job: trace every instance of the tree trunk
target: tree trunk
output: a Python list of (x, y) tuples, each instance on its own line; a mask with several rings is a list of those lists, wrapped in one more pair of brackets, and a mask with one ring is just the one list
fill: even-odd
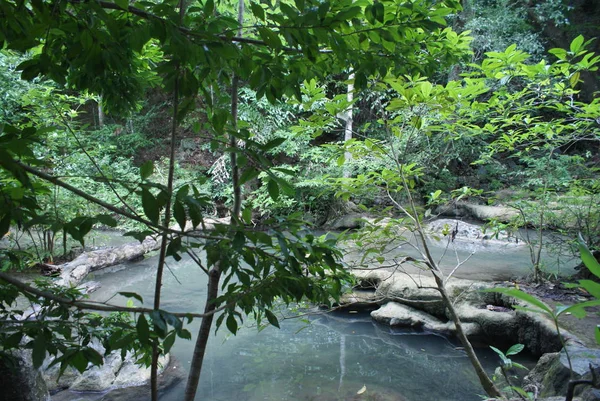
[(105, 124), (105, 117), (102, 105), (102, 96), (99, 96), (97, 103), (98, 121), (98, 128), (103, 128)]
[[(197, 390), (201, 373), (204, 358), (210, 333), (214, 315), (212, 314), (203, 318), (195, 345), (184, 396), (184, 401), (193, 401)], [(208, 288), (204, 313), (211, 313), (216, 307), (215, 300), (218, 295), (218, 291), (221, 273), (218, 266), (214, 266), (209, 273), (208, 282)]]
[(501, 393), (487, 374), (481, 364), (469, 340), (464, 332), (461, 321), (455, 310), (452, 302), (447, 293), (445, 285), (442, 279), (436, 271), (434, 271), (434, 277), (439, 291), (442, 297), (443, 302), (449, 313), (450, 317), (454, 324), (456, 329), (456, 334), (464, 349), (474, 369), (485, 392), (491, 397), (502, 398), (502, 394)]
[[(214, 314), (210, 314), (202, 319), (201, 325), (195, 345), (184, 396), (184, 401), (193, 401), (196, 393), (200, 378), (205, 354), (214, 316)], [(239, 169), (237, 163), (237, 154), (235, 151), (237, 147), (237, 139), (234, 135), (230, 135), (229, 141), (230, 151), (230, 159), (232, 171), (233, 198), (233, 206), (230, 224), (234, 225), (238, 223), (241, 210), (242, 197), (241, 190), (239, 183)], [(218, 296), (221, 272), (218, 261), (211, 269), (208, 276), (208, 288), (205, 307), (205, 313), (209, 313), (215, 310), (217, 306), (215, 302)], [(239, 78), (234, 74), (232, 81), (231, 115), (233, 123), (233, 130), (237, 132), (238, 106), (238, 90)], [(238, 36), (242, 37), (242, 31), (244, 11), (244, 0), (238, 0), (238, 21), (239, 25)]]
[[(348, 84), (347, 93), (347, 100), (350, 104), (346, 110), (345, 115), (345, 122), (344, 141), (348, 141), (352, 139), (353, 135), (352, 133), (353, 127), (353, 108), (352, 103), (354, 96), (354, 73), (351, 73), (349, 76), (350, 83)], [(352, 172), (349, 166), (346, 164), (344, 168), (343, 174), (344, 178), (349, 178)], [(352, 156), (350, 152), (346, 151), (345, 154), (345, 158), (346, 162), (352, 159)]]

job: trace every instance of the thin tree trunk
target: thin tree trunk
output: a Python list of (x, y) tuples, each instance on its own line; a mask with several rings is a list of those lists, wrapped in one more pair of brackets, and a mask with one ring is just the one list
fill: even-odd
[[(347, 101), (350, 103), (346, 111), (346, 116), (344, 136), (344, 140), (347, 141), (351, 140), (353, 136), (352, 129), (353, 131), (353, 108), (352, 103), (354, 95), (354, 82), (355, 74), (350, 72), (349, 78), (350, 82), (347, 89)], [(349, 178), (351, 175), (351, 170), (348, 164), (346, 164), (343, 174), (344, 178)], [(345, 151), (345, 158), (346, 162), (352, 159), (352, 155), (349, 151)]]
[(102, 105), (102, 96), (99, 96), (97, 103), (98, 121), (98, 127), (100, 128), (104, 127), (105, 123), (105, 116)]
[[(179, 94), (179, 71), (177, 71), (175, 77), (173, 96), (173, 108), (171, 132), (170, 154), (167, 187), (167, 199), (165, 207), (164, 220), (164, 226), (168, 228), (171, 218), (171, 206), (173, 187), (175, 163), (175, 144), (178, 122), (177, 118), (178, 114)], [(154, 301), (153, 309), (156, 311), (160, 310), (162, 283), (168, 240), (168, 232), (163, 230), (155, 284)], [(155, 338), (152, 345), (151, 378), (151, 401), (158, 401), (158, 370), (160, 351), (158, 338)], [(179, 4), (180, 14), (180, 23), (185, 12), (185, 1), (181, 0)]]
[(419, 219), (414, 200), (412, 196), (406, 179), (400, 167), (400, 171), (404, 188), (407, 194), (416, 227), (416, 231), (423, 246), (427, 264), (433, 274), (439, 292), (440, 292), (444, 306), (447, 308), (451, 319), (455, 325), (456, 334), (464, 349), (472, 365), (485, 392), (491, 397), (502, 398), (501, 393), (487, 374), (483, 368), (469, 340), (464, 332), (461, 321), (447, 292), (442, 273), (434, 259), (430, 251), (424, 231)]
[(444, 304), (448, 310), (451, 319), (455, 326), (456, 334), (464, 349), (474, 369), (485, 392), (491, 397), (502, 398), (502, 394), (501, 393), (486, 373), (477, 356), (469, 340), (464, 332), (460, 318), (457, 314), (453, 304), (447, 293), (445, 285), (440, 275), (439, 276), (439, 271), (434, 271), (434, 275), (436, 283)]
[[(204, 358), (210, 333), (213, 320), (214, 314), (211, 314), (203, 318), (195, 345), (184, 396), (184, 401), (193, 401), (197, 390), (201, 373)], [(209, 271), (208, 282), (208, 289), (204, 313), (212, 312), (216, 307), (215, 300), (218, 295), (218, 291), (221, 273), (218, 265), (216, 265)]]
[[(200, 378), (208, 341), (213, 320), (215, 314), (211, 314), (202, 319), (201, 325), (195, 345), (189, 374), (184, 395), (184, 401), (193, 401), (196, 393)], [(239, 170), (237, 162), (237, 155), (235, 151), (237, 147), (237, 139), (235, 135), (230, 135), (229, 141), (230, 151), (230, 160), (232, 171), (232, 182), (234, 199), (230, 224), (234, 225), (238, 223), (241, 210), (242, 197), (241, 190), (239, 183)], [(215, 302), (218, 296), (218, 292), (221, 274), (219, 263), (216, 263), (209, 272), (208, 279), (208, 287), (205, 308), (205, 313), (212, 312), (217, 306)], [(235, 74), (232, 81), (231, 113), (233, 125), (233, 130), (237, 132), (238, 108), (238, 92), (239, 78)], [(238, 36), (242, 37), (242, 30), (244, 11), (244, 0), (238, 0), (238, 21), (239, 25)]]

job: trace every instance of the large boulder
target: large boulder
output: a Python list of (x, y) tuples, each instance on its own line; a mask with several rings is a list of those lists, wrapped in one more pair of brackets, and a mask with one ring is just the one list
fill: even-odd
[(364, 227), (366, 215), (359, 213), (350, 213), (334, 218), (326, 223), (325, 225), (329, 228), (333, 230), (337, 230), (356, 229)]
[[(59, 379), (59, 366), (56, 365), (43, 371), (44, 377), (51, 391), (63, 390), (67, 390), (83, 392), (103, 392), (117, 388), (132, 387), (144, 385), (150, 381), (150, 368), (139, 365), (135, 363), (136, 359), (132, 353), (128, 352), (123, 360), (119, 352), (113, 352), (104, 357), (104, 364), (100, 366), (95, 366), (91, 367), (83, 373), (79, 373), (75, 368), (67, 368)], [(169, 366), (170, 360), (169, 355), (159, 357), (159, 375)], [(92, 346), (102, 355), (105, 351), (101, 344), (92, 342)], [(49, 358), (44, 365), (47, 366), (52, 362)]]
[(45, 382), (39, 371), (33, 367), (30, 351), (18, 351), (10, 354), (6, 353), (0, 355), (0, 401), (50, 401), (50, 396)]
[[(52, 401), (72, 401), (85, 393), (85, 400), (112, 401), (146, 401), (150, 399), (151, 392), (149, 383), (147, 382), (139, 386), (131, 387), (115, 388), (111, 391), (98, 393), (88, 393), (74, 392), (70, 390), (62, 391), (52, 396)], [(168, 365), (163, 367), (164, 369), (158, 378), (158, 386), (159, 396), (167, 390), (184, 380), (186, 376), (185, 371), (176, 359), (171, 358)]]
[[(590, 365), (597, 376), (600, 375), (600, 349), (591, 349), (581, 346), (567, 346), (567, 350), (571, 361), (572, 375), (567, 354), (564, 349), (560, 352), (546, 354), (541, 357), (536, 366), (527, 376), (524, 381), (526, 385), (534, 386), (538, 388), (541, 396), (545, 397), (566, 395), (568, 385), (570, 380), (590, 380), (592, 376), (590, 369)], [(584, 394), (583, 399), (589, 399), (592, 392), (588, 386), (578, 386), (576, 389), (576, 394)]]

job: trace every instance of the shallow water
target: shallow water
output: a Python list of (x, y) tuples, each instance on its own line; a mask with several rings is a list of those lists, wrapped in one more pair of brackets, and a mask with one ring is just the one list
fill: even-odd
[[(339, 313), (310, 316), (309, 323), (294, 318), (282, 321), (280, 330), (270, 327), (260, 332), (250, 322), (235, 337), (222, 330), (211, 337), (198, 392), (198, 399), (213, 401), (246, 400), (250, 401), (271, 400), (307, 401), (312, 400), (366, 400), (395, 401), (480, 400), (481, 388), (466, 356), (453, 341), (441, 336), (409, 331), (395, 331), (372, 322), (368, 314)], [(162, 307), (167, 310), (184, 312), (201, 310), (206, 292), (206, 280), (203, 272), (187, 259), (177, 263), (169, 261), (169, 270), (165, 272)], [(147, 306), (151, 304), (157, 258), (153, 258), (119, 267), (89, 278), (101, 282), (103, 286), (91, 296), (96, 300), (106, 300), (112, 297), (111, 303), (124, 303), (125, 299), (116, 293), (120, 291), (133, 291), (143, 296)], [(194, 342), (178, 339), (171, 352), (185, 368), (189, 367)], [(480, 349), (479, 353), (486, 368), (491, 374), (499, 362), (498, 357), (487, 349)], [(178, 401), (182, 399), (184, 382), (162, 395), (161, 401)], [(200, 322), (195, 321), (188, 328), (195, 336)], [(361, 397), (356, 394), (364, 385), (367, 390)]]
[[(453, 274), (453, 277), (475, 280), (498, 281), (520, 279), (533, 275), (533, 270), (529, 247), (522, 241), (518, 243), (512, 242), (497, 241), (469, 240), (457, 238), (453, 243), (442, 237), (435, 239), (429, 237), (428, 242), (431, 253), (442, 270), (447, 274), (460, 265)], [(542, 272), (549, 278), (571, 275), (575, 273), (574, 267), (580, 262), (576, 259), (543, 250), (541, 254)], [(418, 259), (423, 259), (421, 253), (413, 245), (419, 242), (414, 237), (407, 235), (405, 240), (399, 240), (394, 244), (387, 245), (384, 264), (388, 265), (392, 260), (401, 260), (405, 255)], [(349, 247), (345, 260), (350, 264), (359, 260), (365, 250)], [(404, 263), (400, 269), (410, 273), (421, 271), (409, 263)], [(369, 266), (376, 266), (377, 262), (370, 261)]]

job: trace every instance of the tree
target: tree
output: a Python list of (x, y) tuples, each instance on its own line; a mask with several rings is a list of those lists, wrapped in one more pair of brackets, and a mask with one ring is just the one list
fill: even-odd
[[(131, 3), (123, 0), (82, 2), (78, 0), (22, 2), (0, 0), (0, 46), (32, 55), (18, 66), (23, 80), (50, 79), (65, 90), (86, 91), (101, 97), (103, 111), (114, 116), (125, 115), (136, 106), (149, 86), (158, 86), (171, 95), (170, 159), (166, 186), (152, 181), (153, 163), (143, 163), (135, 183), (103, 178), (119, 200), (114, 205), (61, 180), (55, 175), (52, 163), (35, 155), (36, 143), (45, 141), (55, 127), (24, 127), (4, 125), (1, 135), (0, 164), (2, 176), (17, 185), (20, 193), (4, 191), (5, 206), (0, 215), (0, 235), (4, 235), (12, 224), (19, 224), (39, 214), (37, 182), (47, 182), (105, 209), (109, 213), (141, 224), (146, 228), (129, 233), (140, 240), (149, 234), (162, 237), (153, 309), (106, 306), (102, 309), (136, 313), (135, 331), (140, 348), (151, 356), (153, 400), (157, 399), (156, 374), (159, 353), (168, 352), (176, 336), (186, 338), (181, 313), (162, 311), (160, 301), (163, 258), (187, 252), (212, 279), (205, 313), (188, 315), (203, 319), (203, 333), (209, 333), (213, 316), (218, 313), (217, 326), (224, 322), (234, 334), (245, 313), (278, 326), (277, 317), (269, 310), (275, 302), (289, 303), (303, 299), (326, 303), (339, 295), (345, 275), (340, 263), (340, 255), (331, 239), (301, 234), (302, 221), (293, 216), (283, 221), (272, 221), (270, 234), (252, 229), (250, 209), (241, 203), (242, 184), (264, 172), (269, 195), (275, 200), (283, 193), (294, 194), (294, 188), (280, 176), (266, 153), (282, 143), (279, 139), (260, 144), (247, 129), (237, 126), (237, 84), (253, 89), (258, 99), (265, 97), (274, 104), (284, 97), (302, 99), (301, 82), (353, 70), (355, 90), (366, 88), (369, 77), (431, 71), (441, 64), (454, 63), (465, 54), (464, 40), (446, 27), (444, 18), (460, 7), (456, 1), (405, 3), (393, 0), (377, 2), (323, 2), (311, 1), (250, 3), (251, 17), (242, 37), (239, 22), (212, 0), (203, 2)], [(231, 155), (232, 183), (235, 198), (230, 225), (216, 225), (214, 229), (192, 234), (185, 229), (188, 219), (194, 227), (203, 225), (206, 197), (192, 184), (174, 187), (174, 151), (180, 123), (194, 109), (199, 97), (203, 100), (213, 147)], [(50, 299), (62, 306), (93, 310), (93, 306), (78, 299), (52, 295), (49, 291), (41, 291), (2, 275), (3, 279), (21, 291)], [(95, 222), (114, 222), (109, 218), (82, 215), (69, 222), (68, 234), (82, 242)], [(40, 340), (29, 344), (38, 355), (56, 351), (46, 339), (58, 333), (40, 330)], [(134, 340), (130, 332), (119, 331), (108, 339), (112, 347), (128, 347)], [(78, 365), (86, 350), (77, 349), (62, 356), (61, 365)], [(207, 252), (207, 266), (196, 256), (197, 248)], [(142, 210), (131, 207), (132, 198), (137, 198)], [(126, 189), (128, 197), (119, 196), (117, 186)], [(191, 383), (187, 399), (193, 399), (195, 391)], [(206, 346), (207, 337), (202, 336), (199, 350)], [(160, 54), (158, 62), (147, 55)]]

